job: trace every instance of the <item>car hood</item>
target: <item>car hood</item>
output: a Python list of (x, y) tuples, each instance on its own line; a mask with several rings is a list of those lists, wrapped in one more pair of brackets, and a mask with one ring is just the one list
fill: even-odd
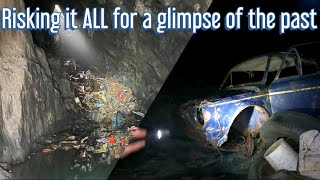
[(233, 96), (245, 94), (252, 93), (252, 91), (246, 90), (233, 90), (229, 89), (231, 90), (223, 89), (225, 90), (221, 90), (216, 93), (214, 94), (216, 95), (206, 98), (206, 100), (212, 102), (216, 102), (222, 99), (227, 98)]
[(214, 95), (208, 97), (197, 99), (190, 100), (187, 102), (182, 104), (180, 108), (180, 111), (183, 110), (188, 107), (192, 106), (196, 106), (198, 105), (205, 100), (212, 102), (216, 102), (225, 98), (232, 97), (232, 96), (241, 95), (249, 93), (252, 93), (252, 91), (246, 90), (238, 90), (226, 89), (222, 89), (224, 90), (220, 90), (214, 93)]

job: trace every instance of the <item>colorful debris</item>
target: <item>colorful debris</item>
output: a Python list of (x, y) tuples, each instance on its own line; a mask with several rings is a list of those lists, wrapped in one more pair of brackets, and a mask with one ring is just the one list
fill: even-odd
[(88, 172), (92, 171), (96, 162), (110, 164), (115, 159), (119, 158), (122, 153), (131, 140), (132, 132), (138, 129), (137, 127), (144, 116), (140, 109), (136, 99), (133, 95), (131, 89), (122, 85), (112, 77), (101, 78), (94, 75), (89, 71), (79, 71), (80, 67), (74, 61), (68, 60), (65, 64), (67, 70), (70, 74), (69, 78), (75, 96), (74, 101), (79, 109), (79, 119), (71, 123), (69, 127), (64, 131), (54, 136), (46, 145), (42, 152), (46, 153), (53, 152), (57, 150), (75, 150), (77, 155), (75, 156), (74, 165), (70, 168), (73, 170), (78, 170), (82, 172)]

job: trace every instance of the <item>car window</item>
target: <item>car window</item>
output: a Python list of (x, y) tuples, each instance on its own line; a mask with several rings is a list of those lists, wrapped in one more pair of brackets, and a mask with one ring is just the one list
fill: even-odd
[(297, 58), (297, 57), (295, 54), (294, 56), (290, 56), (283, 62), (281, 71), (280, 72), (279, 78), (283, 78), (292, 76), (299, 75), (299, 73), (295, 62)]
[(247, 72), (233, 72), (233, 83), (237, 85), (237, 84), (241, 84), (257, 82), (261, 81), (263, 79), (264, 73), (263, 71), (249, 71)]
[(314, 54), (310, 53), (310, 48), (308, 52), (306, 52), (303, 48), (299, 47), (298, 46), (297, 51), (299, 53), (299, 57), (297, 54), (291, 55), (288, 57), (283, 65), (282, 69), (279, 75), (279, 78), (283, 78), (292, 76), (299, 75), (298, 68), (296, 64), (297, 62), (298, 64), (298, 59), (300, 59), (302, 72), (302, 75), (305, 75), (315, 73), (319, 71), (319, 61), (320, 57), (319, 57), (318, 53)]
[(224, 84), (221, 85), (222, 88), (234, 87), (235, 86), (251, 83), (257, 83), (262, 81), (263, 79), (267, 64), (268, 60), (268, 56), (260, 56), (245, 61), (232, 68), (225, 80)]
[(302, 61), (302, 74), (304, 75), (311, 74), (315, 73), (319, 71), (320, 63), (320, 56), (318, 50), (320, 48), (319, 44), (309, 44), (311, 45), (297, 47), (297, 51), (298, 51)]
[(317, 65), (318, 64), (312, 63), (302, 62), (302, 71), (303, 75), (311, 74), (315, 73), (319, 71), (319, 69)]
[(264, 71), (241, 71), (237, 72), (231, 72), (231, 73), (228, 78), (225, 84), (225, 87), (231, 87), (237, 85), (245, 84), (250, 83), (260, 82), (263, 78), (264, 74)]
[[(298, 75), (304, 75), (311, 74), (315, 73), (319, 71), (319, 67), (320, 57), (318, 51), (319, 47), (320, 48), (319, 44), (308, 44), (310, 45), (305, 45), (296, 47), (294, 51), (296, 52), (292, 55), (290, 55), (286, 60), (279, 75), (279, 78), (283, 78)], [(301, 69), (300, 69), (299, 64), (297, 67), (296, 63), (301, 63)], [(301, 70), (300, 74), (297, 69)]]
[(298, 51), (300, 56), (302, 57), (300, 58), (310, 62), (314, 63), (317, 67), (320, 67), (320, 55), (319, 51), (320, 47), (320, 43), (317, 43), (313, 44), (302, 46), (297, 47), (297, 51)]

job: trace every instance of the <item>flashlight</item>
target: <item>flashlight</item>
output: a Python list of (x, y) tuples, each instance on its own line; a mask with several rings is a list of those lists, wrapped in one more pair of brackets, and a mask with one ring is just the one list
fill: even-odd
[(158, 139), (161, 139), (162, 135), (162, 133), (160, 129), (159, 131), (158, 129), (157, 134)]
[(158, 140), (160, 140), (166, 138), (170, 136), (170, 131), (166, 129), (160, 129), (156, 132), (156, 136)]

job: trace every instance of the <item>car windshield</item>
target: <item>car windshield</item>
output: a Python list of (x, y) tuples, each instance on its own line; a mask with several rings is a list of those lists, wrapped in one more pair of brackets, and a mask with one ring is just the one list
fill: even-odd
[(231, 69), (231, 71), (229, 72), (224, 85), (222, 86), (225, 88), (236, 86), (244, 84), (253, 83), (259, 82), (263, 80), (264, 74), (268, 60), (268, 56), (262, 56), (257, 58), (256, 58), (245, 61)]

